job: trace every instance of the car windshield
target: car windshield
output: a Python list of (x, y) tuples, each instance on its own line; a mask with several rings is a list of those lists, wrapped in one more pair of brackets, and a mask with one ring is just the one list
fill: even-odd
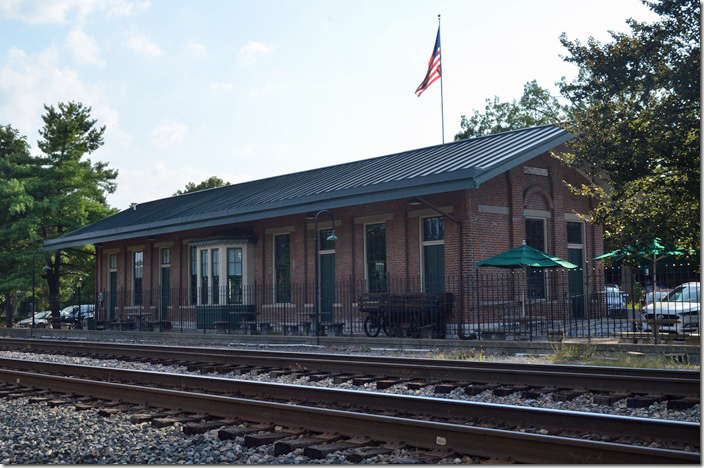
[(699, 302), (700, 293), (699, 286), (681, 286), (676, 288), (671, 292), (668, 295), (665, 300), (669, 302)]

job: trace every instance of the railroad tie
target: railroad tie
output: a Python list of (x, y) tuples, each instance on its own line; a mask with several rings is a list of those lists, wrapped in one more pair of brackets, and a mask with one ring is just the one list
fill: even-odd
[(291, 374), (294, 371), (283, 369), (274, 369), (276, 370), (272, 370), (269, 374), (270, 377), (275, 378), (276, 378)]
[(673, 410), (684, 410), (692, 407), (700, 403), (700, 400), (691, 398), (683, 398), (681, 399), (677, 399), (669, 400), (667, 404), (667, 408)]
[(352, 379), (356, 377), (362, 377), (358, 375), (348, 374), (342, 374), (333, 378), (333, 382), (336, 384), (339, 384), (347, 381)]
[(308, 375), (308, 379), (312, 382), (316, 382), (324, 380), (332, 376), (330, 375), (332, 374), (325, 372), (327, 373), (317, 373)]
[(184, 425), (182, 430), (184, 434), (190, 435), (197, 434), (201, 434), (209, 431), (214, 429), (218, 429), (224, 426), (231, 426), (240, 422), (237, 420), (227, 419), (225, 420), (217, 420), (205, 422), (190, 422)]
[(367, 438), (354, 438), (348, 440), (333, 442), (327, 442), (322, 444), (309, 446), (304, 448), (304, 455), (312, 459), (321, 459), (330, 454), (344, 450), (366, 446), (372, 444), (371, 440)]
[(379, 390), (387, 389), (402, 382), (402, 380), (396, 379), (385, 379), (383, 380), (378, 380), (376, 383), (376, 388)]
[(269, 432), (257, 434), (246, 434), (244, 440), (244, 445), (247, 447), (252, 448), (261, 446), (271, 444), (279, 440), (304, 434), (306, 431), (299, 429), (285, 429), (285, 430)]
[(232, 427), (220, 429), (218, 432), (218, 438), (221, 440), (232, 440), (250, 433), (256, 432), (263, 431), (273, 430), (275, 426), (270, 424), (258, 424), (258, 425), (243, 427)]
[(619, 401), (627, 398), (629, 394), (618, 393), (613, 394), (594, 395), (593, 400), (594, 403), (600, 405), (606, 405), (610, 406)]
[(552, 396), (553, 401), (560, 402), (570, 401), (575, 399), (580, 396), (586, 393), (586, 391), (575, 390), (573, 391), (562, 391), (553, 393)]
[(639, 396), (631, 397), (626, 400), (628, 408), (642, 408), (651, 406), (651, 405), (664, 399), (665, 397), (661, 395), (646, 395), (644, 396)]
[(436, 385), (435, 384), (434, 391), (435, 393), (444, 394), (448, 394), (458, 387), (462, 385), (458, 383), (441, 383)]
[(294, 451), (298, 449), (303, 449), (309, 446), (315, 445), (327, 442), (334, 442), (343, 439), (343, 436), (336, 433), (324, 433), (311, 437), (293, 437), (280, 440), (274, 444), (274, 452), (275, 456), (283, 455)]
[(532, 389), (532, 386), (506, 386), (500, 387), (493, 389), (493, 394), (497, 396), (507, 396), (519, 392), (524, 392)]
[(406, 384), (406, 388), (409, 390), (418, 390), (426, 386), (433, 385), (436, 383), (428, 382), (417, 381), (413, 381)]
[(488, 390), (492, 390), (499, 386), (496, 384), (471, 384), (465, 387), (465, 394), (472, 396), (477, 395), (484, 392)]

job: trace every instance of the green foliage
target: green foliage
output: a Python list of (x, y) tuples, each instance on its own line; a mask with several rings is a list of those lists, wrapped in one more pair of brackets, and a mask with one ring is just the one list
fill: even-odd
[(597, 184), (572, 188), (573, 192), (594, 197), (599, 202), (591, 213), (591, 220), (604, 226), (605, 237), (611, 245), (630, 245), (639, 240), (647, 241), (658, 237), (666, 243), (698, 250), (701, 226), (699, 217), (700, 157), (700, 6), (699, 0), (661, 0), (644, 3), (661, 17), (656, 23), (645, 23), (629, 20), (630, 33), (612, 33), (612, 41), (604, 45), (590, 37), (585, 45), (561, 35), (561, 41), (570, 54), (564, 59), (580, 68), (578, 78), (572, 83), (561, 82), (561, 92), (573, 105), (573, 120), (566, 128), (579, 137), (572, 142), (570, 153), (559, 157), (565, 162), (586, 171)]
[(556, 97), (550, 95), (549, 91), (540, 87), (535, 80), (525, 83), (523, 94), (519, 101), (502, 102), (495, 96), (493, 101), (487, 98), (484, 113), (474, 110), (472, 117), (461, 116), (461, 131), (454, 136), (455, 141), (539, 125), (552, 123), (557, 124), (561, 123), (566, 117), (567, 108), (559, 103)]
[(184, 190), (177, 190), (172, 196), (176, 196), (208, 189), (221, 187), (230, 185), (230, 182), (225, 182), (221, 179), (215, 176), (211, 176), (211, 177), (203, 181), (198, 184), (191, 182), (187, 183)]
[(19, 292), (16, 297), (10, 298), (15, 304), (31, 293), (32, 265), (33, 260), (39, 290), (40, 278), (44, 278), (52, 312), (58, 315), (59, 301), (69, 299), (78, 278), (82, 278), (85, 290), (94, 286), (95, 264), (93, 247), (89, 246), (62, 251), (36, 253), (41, 249), (43, 240), (55, 238), (99, 220), (118, 211), (107, 207), (106, 194), (114, 192), (117, 173), (102, 162), (93, 163), (87, 156), (102, 146), (105, 127), (96, 128), (96, 120), (90, 118), (91, 109), (79, 103), (70, 102), (46, 107), (38, 145), (43, 155), (31, 157), (25, 138), (9, 126), (0, 127), (0, 294), (8, 298), (11, 291)]

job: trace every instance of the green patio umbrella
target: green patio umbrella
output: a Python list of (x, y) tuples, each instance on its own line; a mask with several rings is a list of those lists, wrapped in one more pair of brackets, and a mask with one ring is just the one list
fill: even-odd
[[(564, 268), (573, 269), (578, 267), (578, 266), (558, 257), (550, 255), (544, 252), (527, 245), (524, 240), (521, 246), (509, 250), (481, 261), (475, 265), (482, 267), (515, 268), (524, 268), (526, 272), (528, 268)], [(525, 316), (525, 288), (523, 288), (522, 295), (522, 315)]]
[[(657, 286), (657, 262), (665, 258), (672, 256), (678, 256), (688, 254), (695, 254), (697, 251), (676, 247), (666, 247), (658, 237), (648, 242), (637, 241), (633, 246), (626, 246), (612, 251), (595, 258), (595, 260), (600, 260), (610, 258), (614, 260), (620, 260), (624, 258), (632, 258), (634, 257), (646, 259), (652, 261), (653, 269), (653, 290), (654, 294), (653, 309), (653, 317), (656, 318), (656, 312), (657, 304), (655, 291)], [(654, 325), (655, 339), (657, 344), (657, 332), (656, 325)]]

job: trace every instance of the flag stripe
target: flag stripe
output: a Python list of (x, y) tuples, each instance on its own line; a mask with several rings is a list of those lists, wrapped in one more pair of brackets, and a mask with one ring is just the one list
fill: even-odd
[(418, 97), (433, 83), (439, 78), (441, 77), (441, 64), (440, 41), (440, 29), (439, 26), (436, 38), (435, 46), (428, 62), (428, 69), (423, 80), (416, 90), (415, 92)]

